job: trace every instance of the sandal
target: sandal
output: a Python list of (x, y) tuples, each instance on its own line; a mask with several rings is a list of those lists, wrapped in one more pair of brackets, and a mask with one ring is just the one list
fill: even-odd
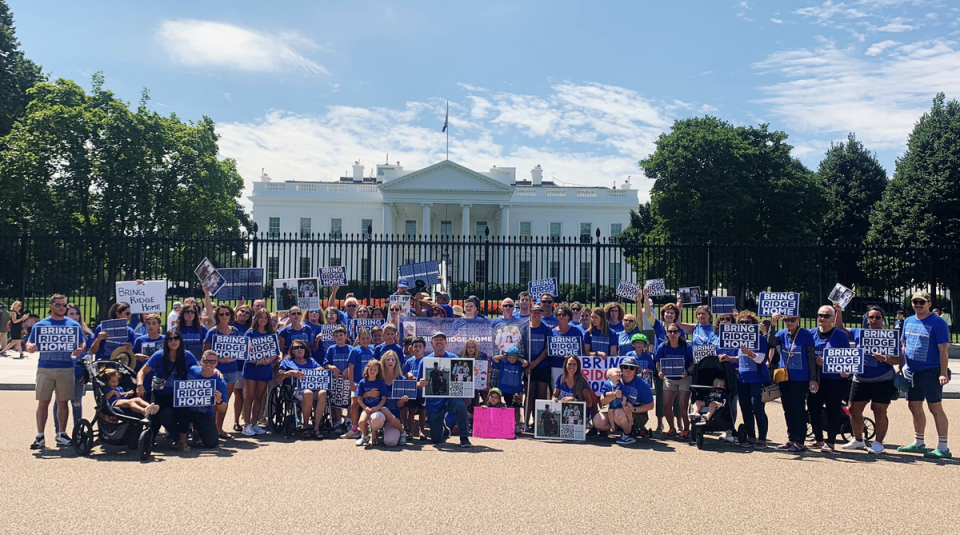
[(674, 439), (678, 436), (676, 431), (675, 429), (671, 429), (665, 434), (664, 434), (663, 438), (668, 439)]
[(788, 442), (786, 442), (776, 447), (777, 450), (789, 450), (792, 445), (792, 443)]
[(803, 447), (796, 444), (790, 444), (790, 445), (787, 449), (788, 452), (797, 453), (803, 451)]
[(311, 429), (305, 429), (302, 434), (302, 438), (305, 439), (310, 439), (314, 437), (314, 431)]
[(236, 432), (242, 432), (242, 427), (239, 423), (235, 423), (233, 427), (233, 430)]

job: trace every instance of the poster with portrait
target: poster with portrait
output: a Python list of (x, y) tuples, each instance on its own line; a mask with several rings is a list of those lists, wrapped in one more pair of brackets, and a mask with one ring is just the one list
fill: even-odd
[(274, 279), (274, 289), (275, 307), (277, 312), (286, 312), (292, 307), (297, 306), (303, 311), (320, 309), (319, 286), (318, 278), (301, 278), (299, 279)]
[(453, 359), (447, 358), (425, 357), (423, 361), (423, 376), (427, 381), (424, 391), (424, 397), (445, 398), (473, 398), (475, 391), (474, 368), (474, 359), (457, 358)]
[(695, 286), (693, 287), (681, 287), (678, 292), (678, 299), (685, 305), (699, 305), (702, 301), (700, 286)]
[(555, 402), (551, 400), (537, 400), (535, 406), (535, 438), (546, 439), (586, 441), (586, 423), (587, 414), (585, 402)]

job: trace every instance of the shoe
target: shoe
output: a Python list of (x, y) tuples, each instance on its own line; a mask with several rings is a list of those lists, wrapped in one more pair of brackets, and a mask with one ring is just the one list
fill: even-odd
[(452, 434), (451, 429), (445, 426), (444, 425), (443, 437), (444, 439), (449, 438)]
[(258, 424), (253, 424), (252, 429), (253, 430), (255, 434), (260, 435), (266, 434), (266, 431)]
[(918, 446), (914, 444), (910, 444), (910, 445), (898, 447), (897, 450), (898, 452), (907, 453), (920, 453), (925, 454), (929, 452), (928, 448), (924, 446)]
[(30, 446), (30, 450), (41, 450), (45, 448), (45, 436), (42, 434), (38, 434), (34, 441)]
[(867, 451), (872, 454), (880, 454), (884, 452), (884, 448), (881, 442), (877, 441), (873, 441), (870, 448)]
[(472, 448), (472, 444), (470, 442), (468, 437), (461, 437), (460, 440), (460, 447), (463, 448)]
[(233, 430), (236, 432), (242, 432), (243, 428), (239, 423), (235, 423), (233, 426)]
[(755, 450), (756, 449), (766, 449), (769, 447), (767, 442), (765, 441), (767, 440), (758, 440), (754, 445)]
[(402, 434), (399, 440), (398, 445), (399, 446), (405, 446), (407, 443), (407, 436), (406, 434)]
[(157, 404), (151, 404), (146, 408), (145, 413), (146, 416), (150, 416), (154, 415), (158, 413), (160, 408)]
[(865, 448), (865, 444), (862, 440), (858, 440), (854, 438), (847, 443), (840, 446), (841, 449), (848, 450), (860, 450)]
[(689, 430), (685, 430), (680, 433), (679, 439), (688, 439), (692, 436)]
[(370, 441), (371, 439), (369, 435), (362, 435), (361, 437), (357, 439), (356, 443), (355, 443), (358, 447), (367, 445)]
[(598, 430), (595, 428), (591, 428), (588, 432), (587, 430), (586, 436), (590, 437), (599, 435), (598, 434)]
[(825, 443), (822, 447), (820, 451), (822, 452), (820, 453), (834, 453), (835, 451), (832, 443)]
[(952, 454), (949, 450), (945, 451), (941, 451), (940, 449), (934, 449), (934, 450), (924, 453), (924, 458), (947, 459), (952, 459)]
[(340, 438), (347, 439), (356, 439), (361, 437), (361, 435), (358, 430), (350, 430), (340, 436)]
[(71, 445), (72, 441), (70, 437), (64, 432), (61, 432), (56, 435), (56, 441), (57, 445), (62, 446), (67, 446)]
[(663, 435), (663, 438), (668, 439), (674, 439), (678, 436), (676, 430), (671, 428), (668, 432)]
[(248, 425), (243, 426), (241, 433), (246, 436), (253, 436), (257, 433), (253, 430), (253, 426), (250, 424), (246, 424)]
[(265, 416), (263, 417), (255, 424), (254, 425), (262, 427), (265, 427), (269, 425), (269, 423)]
[(528, 427), (527, 424), (523, 423), (521, 425), (520, 423), (521, 432), (525, 433), (528, 431)]
[(636, 438), (629, 434), (625, 434), (619, 438), (616, 443), (620, 445), (627, 445), (636, 443)]
[(807, 445), (810, 448), (821, 448), (825, 445), (823, 441), (813, 441)]
[(515, 433), (518, 434), (522, 433), (522, 429), (520, 424), (517, 424), (515, 427)]
[(177, 444), (177, 450), (183, 453), (189, 453), (191, 450), (190, 446), (185, 442), (183, 443)]
[(649, 438), (650, 434), (646, 429), (642, 429), (639, 433), (636, 438), (643, 439)]

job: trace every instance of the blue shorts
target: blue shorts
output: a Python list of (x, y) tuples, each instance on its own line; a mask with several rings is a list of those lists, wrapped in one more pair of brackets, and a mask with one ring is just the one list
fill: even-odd
[(230, 383), (235, 383), (237, 380), (238, 376), (238, 372), (221, 372), (223, 376), (224, 381), (229, 384)]
[(925, 401), (929, 404), (942, 402), (942, 392), (943, 388), (939, 382), (940, 370), (938, 368), (914, 372), (913, 371), (911, 385), (906, 394), (906, 401)]

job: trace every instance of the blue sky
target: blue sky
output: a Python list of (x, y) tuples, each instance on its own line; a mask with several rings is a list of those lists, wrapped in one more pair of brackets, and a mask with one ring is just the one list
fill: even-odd
[(495, 165), (515, 167), (521, 179), (538, 163), (546, 176), (567, 184), (611, 186), (631, 175), (644, 200), (651, 185), (635, 164), (654, 150), (654, 141), (675, 119), (711, 113), (736, 124), (766, 123), (789, 134), (796, 155), (814, 170), (829, 144), (854, 131), (891, 174), (913, 125), (939, 90), (956, 99), (960, 83), (960, 2), (936, 0), (601, 2), (478, 2), (374, 1), (330, 2), (168, 1), (164, 2), (9, 0), (24, 52), (52, 76), (71, 78), (88, 87), (90, 73), (104, 70), (108, 88), (134, 104), (142, 87), (149, 87), (155, 110), (189, 120), (208, 115), (217, 122), (223, 156), (235, 158), (246, 181), (254, 181), (264, 167), (274, 180), (331, 180), (346, 173), (357, 158), (370, 169), (387, 158), (412, 170), (444, 159), (444, 100), (450, 100), (450, 158), (480, 171)]

